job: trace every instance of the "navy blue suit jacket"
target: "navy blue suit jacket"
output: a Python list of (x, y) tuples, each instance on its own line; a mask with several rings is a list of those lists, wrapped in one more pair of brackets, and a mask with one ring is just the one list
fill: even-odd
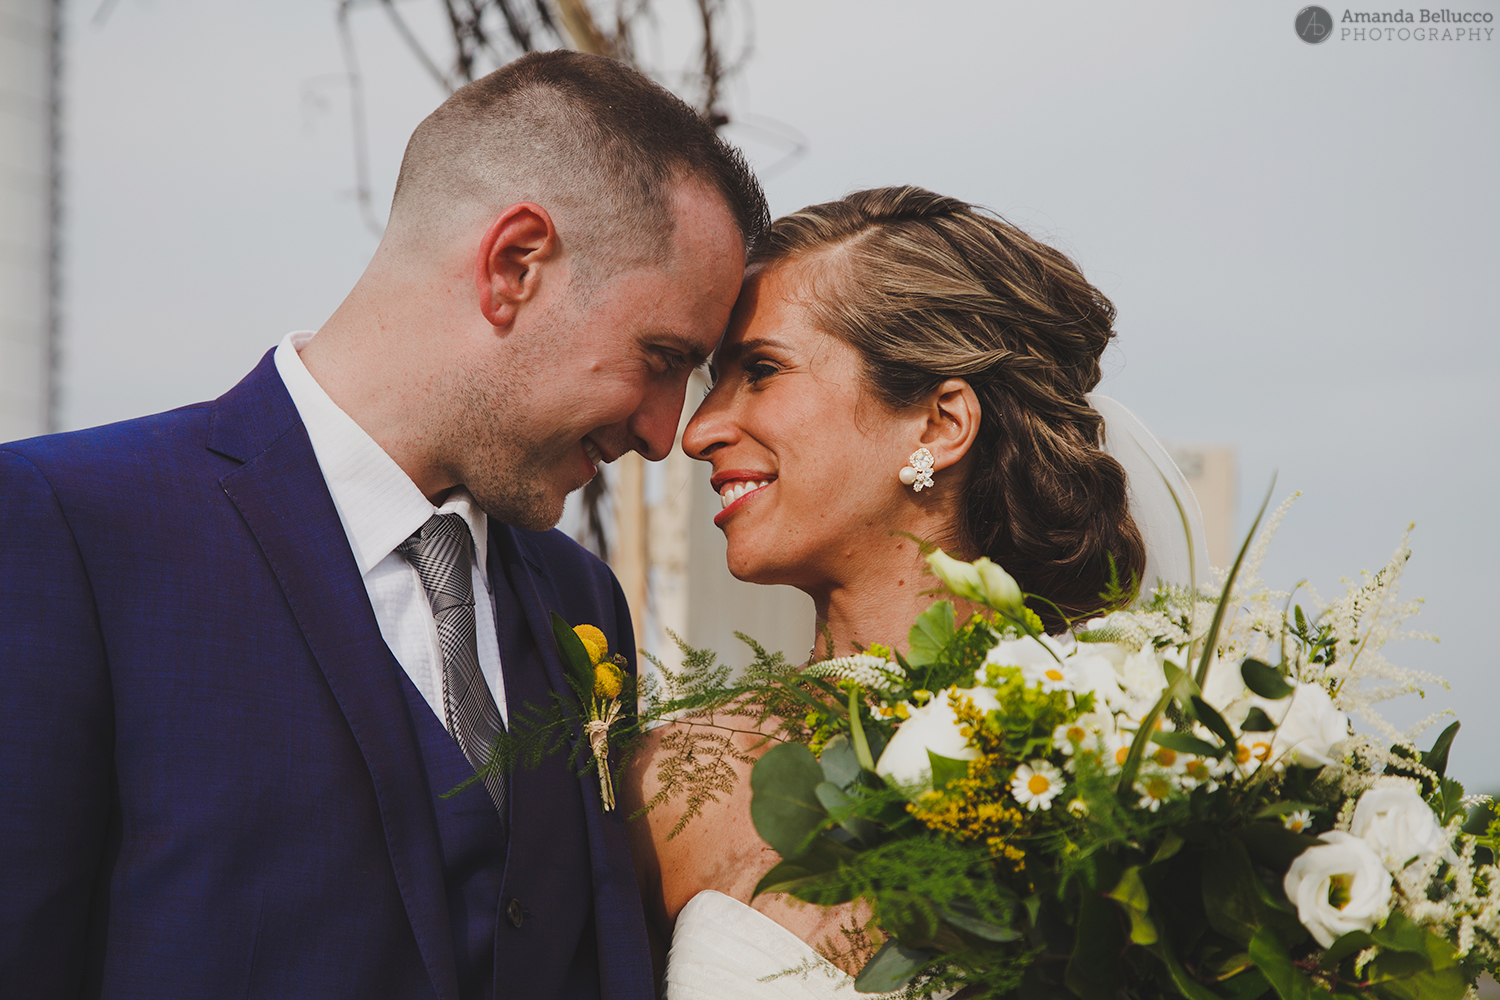
[[(435, 820), (396, 663), (382, 637), (306, 433), (268, 354), (246, 379), (218, 400), (138, 420), (0, 446), (0, 996), (23, 998), (458, 998)], [(556, 761), (512, 776), (512, 826), (497, 941), (497, 996), (552, 997), (596, 939), (600, 994), (610, 1000), (647, 1000), (653, 993), (645, 930), (620, 814), (601, 811), (596, 780)], [(568, 692), (546, 615), (599, 625), (623, 651), (634, 649), (630, 621), (619, 587), (603, 564), (557, 532), (527, 533), (492, 522), (488, 570), (497, 586), (512, 582), (536, 641), (533, 661), (502, 664), (514, 716), (518, 693)]]

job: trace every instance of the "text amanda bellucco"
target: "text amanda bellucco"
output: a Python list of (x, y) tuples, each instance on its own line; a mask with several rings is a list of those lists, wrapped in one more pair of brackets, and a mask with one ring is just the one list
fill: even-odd
[(1340, 40), (1361, 41), (1490, 41), (1493, 35), (1493, 13), (1483, 12), (1456, 11), (1444, 8), (1436, 10), (1418, 9), (1415, 13), (1399, 9), (1394, 12), (1364, 12), (1344, 10), (1340, 25)]

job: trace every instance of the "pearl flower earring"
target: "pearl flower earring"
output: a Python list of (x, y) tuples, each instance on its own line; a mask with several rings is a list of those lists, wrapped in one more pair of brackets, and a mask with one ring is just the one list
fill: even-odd
[(902, 468), (898, 475), (900, 482), (913, 487), (914, 492), (920, 493), (923, 488), (933, 486), (932, 472), (934, 464), (933, 454), (925, 447), (920, 447), (910, 456), (908, 465)]

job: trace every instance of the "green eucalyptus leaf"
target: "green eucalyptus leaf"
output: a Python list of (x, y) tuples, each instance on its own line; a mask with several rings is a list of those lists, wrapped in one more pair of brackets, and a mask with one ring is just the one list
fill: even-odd
[(1272, 990), (1269, 982), (1261, 971), (1253, 966), (1219, 983), (1218, 989), (1225, 1000), (1257, 1000)]
[(1175, 699), (1189, 703), (1192, 696), (1201, 696), (1202, 692), (1190, 673), (1169, 661), (1165, 661), (1162, 665), (1167, 682), (1167, 689)]
[(1446, 969), (1423, 972), (1403, 978), (1388, 980), (1374, 984), (1370, 988), (1369, 993), (1383, 1000), (1459, 1000), (1468, 992), (1469, 978), (1460, 966), (1454, 966)]
[(791, 860), (803, 853), (815, 833), (827, 821), (828, 813), (817, 797), (816, 789), (824, 780), (822, 768), (807, 746), (796, 743), (784, 743), (772, 748), (755, 764), (751, 776), (751, 818), (759, 835), (785, 859)]
[(1147, 945), (1155, 943), (1159, 934), (1149, 915), (1150, 904), (1146, 889), (1140, 877), (1140, 866), (1127, 868), (1108, 897), (1118, 903), (1130, 919), (1131, 925), (1130, 938), (1133, 943)]
[[(850, 810), (859, 800), (847, 794), (837, 785), (825, 781), (816, 786), (815, 793), (820, 803), (830, 814)], [(850, 813), (843, 816), (838, 824), (842, 829), (865, 845), (872, 845), (878, 836), (879, 828), (869, 820), (861, 816)]]
[(1185, 841), (1176, 831), (1168, 828), (1161, 843), (1153, 855), (1150, 863), (1154, 865), (1161, 863), (1175, 856), (1184, 845)]
[(940, 662), (942, 654), (957, 634), (954, 606), (949, 600), (937, 601), (918, 616), (909, 633), (906, 661), (913, 666), (922, 667)]
[(1221, 755), (1221, 748), (1187, 733), (1162, 731), (1152, 735), (1152, 742), (1177, 752), (1207, 757), (1216, 757)]
[(1166, 967), (1173, 983), (1181, 994), (1189, 1000), (1221, 1000), (1220, 996), (1200, 983), (1187, 972), (1177, 958), (1168, 938), (1163, 937), (1152, 949), (1161, 959)]
[(1461, 724), (1457, 720), (1443, 730), (1434, 743), (1431, 749), (1421, 756), (1423, 765), (1441, 777), (1445, 774), (1450, 748)]
[(1021, 931), (986, 918), (972, 905), (960, 900), (953, 900), (947, 905), (940, 905), (936, 908), (944, 920), (954, 927), (986, 940), (998, 943), (1007, 943), (1019, 940), (1024, 936)]
[(1190, 700), (1190, 705), (1196, 718), (1228, 747), (1233, 747), (1236, 742), (1232, 729), (1216, 709), (1198, 696), (1194, 695)]
[(1237, 831), (1235, 835), (1245, 847), (1255, 861), (1281, 875), (1288, 869), (1293, 859), (1310, 847), (1319, 846), (1321, 842), (1316, 838), (1306, 834), (1294, 833), (1279, 822), (1253, 822)]
[(842, 789), (847, 787), (857, 779), (862, 769), (848, 737), (840, 733), (828, 741), (818, 759), (826, 780)]
[(847, 881), (827, 878), (841, 865), (853, 859), (856, 851), (825, 836), (818, 836), (801, 856), (794, 860), (782, 860), (758, 882), (753, 894), (784, 893), (820, 906), (831, 906), (851, 901), (855, 897)]
[(1371, 936), (1375, 943), (1387, 950), (1411, 953), (1426, 956), (1428, 952), (1428, 932), (1422, 927), (1412, 921), (1401, 910), (1393, 910), (1384, 924), (1371, 931)]
[(858, 993), (882, 993), (895, 991), (909, 983), (932, 957), (932, 953), (906, 948), (893, 938), (887, 940), (865, 965), (856, 978), (854, 986)]
[(1368, 933), (1356, 930), (1347, 933), (1336, 939), (1326, 952), (1320, 963), (1321, 967), (1332, 970), (1345, 958), (1364, 950), (1376, 942)]
[(929, 750), (928, 754), (931, 767), (933, 789), (943, 790), (954, 781), (968, 776), (968, 760), (951, 758), (936, 754)]
[(1249, 943), (1248, 950), (1257, 967), (1269, 982), (1281, 1000), (1321, 1000), (1330, 996), (1327, 991), (1313, 983), (1294, 963), (1286, 946), (1272, 929), (1263, 926), (1254, 935)]
[[(1119, 915), (1106, 899), (1092, 892), (1084, 892), (1080, 898), (1074, 946), (1065, 970), (1065, 985), (1077, 996), (1086, 1000), (1115, 1000), (1122, 985), (1120, 955), (1126, 945)], [(1140, 918), (1150, 924), (1142, 910)], [(1138, 873), (1134, 882), (1139, 885)], [(1152, 927), (1152, 941), (1156, 939)], [(1144, 899), (1144, 887), (1140, 893)]]
[(1254, 693), (1269, 700), (1279, 700), (1291, 696), (1296, 689), (1285, 680), (1277, 669), (1255, 658), (1246, 658), (1241, 665), (1241, 673), (1246, 686)]
[(1277, 724), (1269, 718), (1260, 707), (1256, 706), (1250, 708), (1241, 727), (1242, 732), (1269, 732), (1277, 728)]

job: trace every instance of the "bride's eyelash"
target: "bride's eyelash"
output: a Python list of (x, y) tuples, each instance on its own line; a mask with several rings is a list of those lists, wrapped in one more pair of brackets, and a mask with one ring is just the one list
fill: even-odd
[(778, 370), (775, 365), (767, 361), (759, 359), (747, 359), (743, 365), (747, 380), (753, 385), (757, 384), (767, 378), (776, 374)]

